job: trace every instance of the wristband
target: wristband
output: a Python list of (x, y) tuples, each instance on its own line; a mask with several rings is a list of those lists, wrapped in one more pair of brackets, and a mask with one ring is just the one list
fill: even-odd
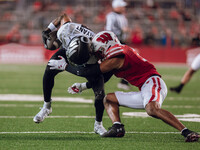
[(82, 90), (88, 89), (87, 88), (86, 82), (85, 82), (81, 84)]
[(57, 30), (57, 29), (53, 23), (51, 22), (48, 26), (48, 27), (52, 32)]

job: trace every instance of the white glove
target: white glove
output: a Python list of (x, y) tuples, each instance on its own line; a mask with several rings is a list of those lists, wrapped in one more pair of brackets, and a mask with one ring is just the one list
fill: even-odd
[(84, 83), (75, 83), (70, 87), (68, 89), (68, 93), (73, 94), (81, 93), (82, 91), (87, 89), (86, 82)]
[(57, 56), (61, 59), (58, 60), (52, 59), (48, 62), (48, 64), (50, 67), (50, 69), (63, 70), (61, 71), (65, 70), (65, 69), (67, 65), (66, 61), (65, 60), (62, 56)]

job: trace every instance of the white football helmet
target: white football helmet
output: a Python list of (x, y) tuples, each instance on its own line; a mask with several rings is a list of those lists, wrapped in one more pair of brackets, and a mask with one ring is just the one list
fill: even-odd
[(98, 33), (94, 36), (94, 37), (92, 41), (92, 48), (93, 52), (98, 58), (103, 59), (105, 55), (106, 50), (107, 50), (111, 47), (117, 44), (121, 44), (117, 37), (113, 32), (109, 31), (102, 31)]

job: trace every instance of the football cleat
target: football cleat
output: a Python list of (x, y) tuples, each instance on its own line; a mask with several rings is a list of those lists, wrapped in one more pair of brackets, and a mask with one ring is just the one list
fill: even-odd
[(94, 131), (96, 134), (103, 135), (106, 131), (107, 133), (107, 131), (103, 126), (102, 122), (95, 121), (94, 126)]
[(170, 91), (175, 92), (179, 94), (182, 90), (182, 89), (184, 86), (184, 84), (181, 84), (175, 87), (170, 87)]
[(33, 120), (35, 123), (39, 123), (43, 122), (46, 117), (50, 114), (52, 113), (52, 108), (49, 109), (45, 107), (41, 107), (43, 108), (39, 108), (41, 109), (37, 115), (36, 113), (36, 115), (33, 119)]
[(103, 137), (123, 137), (125, 135), (125, 131), (124, 126), (123, 124), (113, 124), (112, 127), (108, 128), (110, 129), (102, 135), (100, 136)]
[(200, 137), (200, 135), (199, 134), (195, 132), (190, 132), (192, 133), (188, 134), (185, 140), (185, 142), (197, 142)]

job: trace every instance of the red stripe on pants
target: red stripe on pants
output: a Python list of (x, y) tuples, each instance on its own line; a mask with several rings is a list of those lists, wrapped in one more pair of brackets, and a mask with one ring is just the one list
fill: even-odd
[(157, 100), (155, 101), (159, 102), (160, 98), (160, 93), (161, 87), (160, 80), (161, 79), (157, 78), (158, 86), (159, 86), (157, 92)]
[(155, 78), (152, 78), (153, 82), (152, 93), (152, 95), (149, 101), (149, 103), (155, 98), (155, 94), (156, 82)]

